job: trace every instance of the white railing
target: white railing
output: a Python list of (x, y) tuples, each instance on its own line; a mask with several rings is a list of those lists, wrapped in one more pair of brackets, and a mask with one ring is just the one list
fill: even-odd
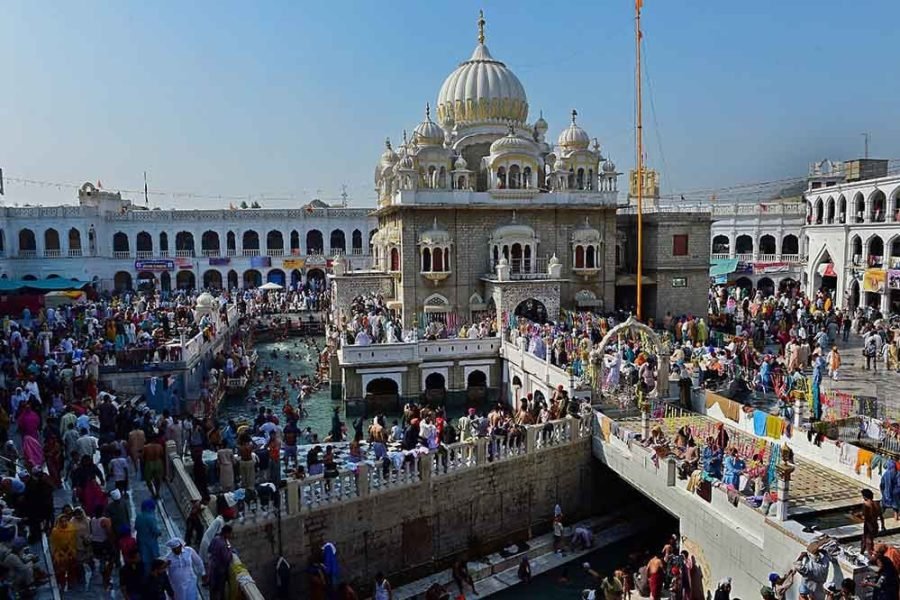
[(752, 261), (753, 257), (753, 253), (742, 253), (740, 254), (736, 254), (735, 257), (736, 258), (740, 261), (747, 262)]
[(37, 250), (21, 250), (21, 248), (18, 252), (18, 258), (37, 258)]
[(279, 257), (284, 256), (284, 249), (282, 248), (270, 248), (272, 249), (267, 249), (267, 256), (274, 257)]
[(56, 258), (61, 257), (62, 253), (60, 249), (45, 249), (42, 255), (46, 258)]
[(124, 259), (131, 258), (131, 252), (129, 251), (113, 251), (113, 258), (120, 259)]
[(176, 250), (175, 255), (176, 258), (190, 258), (194, 257), (194, 249), (185, 249), (183, 250)]
[(258, 249), (242, 249), (241, 254), (242, 252), (242, 256), (253, 257), (260, 256), (260, 250)]
[(775, 262), (777, 258), (777, 255), (773, 253), (762, 254), (758, 255), (758, 262)]
[(784, 262), (793, 263), (797, 263), (801, 262), (799, 254), (782, 254), (780, 259)]
[(339, 364), (344, 365), (354, 365), (412, 362), (419, 362), (426, 359), (443, 358), (463, 358), (473, 356), (497, 356), (502, 343), (498, 336), (480, 339), (453, 338), (429, 341), (409, 342), (385, 344), (373, 344), (364, 346), (352, 345), (345, 345), (338, 352)]
[(169, 251), (167, 250), (161, 250), (158, 252), (158, 256), (162, 258), (168, 258), (169, 256)]
[(207, 257), (219, 257), (220, 255), (220, 251), (217, 247), (216, 249), (206, 249), (202, 250), (202, 256)]
[(136, 250), (136, 258), (141, 259), (148, 259), (153, 257), (153, 251), (142, 251), (138, 250), (137, 252)]
[(723, 260), (731, 258), (729, 253), (712, 253), (711, 255), (711, 259), (714, 260)]
[(226, 252), (226, 256), (229, 257), (236, 257), (237, 255), (237, 251), (234, 249), (227, 249)]

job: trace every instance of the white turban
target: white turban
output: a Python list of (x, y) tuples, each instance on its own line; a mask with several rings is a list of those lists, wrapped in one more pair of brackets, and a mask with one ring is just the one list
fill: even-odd
[(184, 545), (184, 542), (179, 538), (175, 537), (166, 542), (166, 546), (170, 548), (170, 549), (174, 549)]

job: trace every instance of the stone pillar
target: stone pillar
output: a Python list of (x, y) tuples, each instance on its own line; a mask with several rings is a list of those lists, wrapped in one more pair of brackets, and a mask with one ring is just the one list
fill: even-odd
[(650, 436), (650, 404), (642, 399), (640, 400), (641, 416), (641, 430), (642, 440), (647, 440)]
[(786, 521), (788, 516), (788, 510), (790, 485), (791, 475), (795, 467), (787, 462), (781, 462), (776, 467), (777, 480), (778, 488), (777, 493), (776, 516), (779, 521)]
[(482, 465), (487, 464), (487, 459), (488, 455), (487, 452), (488, 438), (477, 438), (474, 440), (475, 444), (475, 465)]
[(666, 461), (666, 476), (667, 478), (666, 485), (670, 487), (674, 486), (676, 482), (676, 461), (673, 457), (669, 457)]
[(534, 426), (526, 427), (526, 453), (532, 453), (536, 448), (536, 444), (538, 432), (541, 427)]
[(803, 409), (806, 401), (802, 398), (796, 398), (794, 401), (794, 407), (793, 424), (794, 428), (799, 428), (803, 422)]
[[(885, 289), (881, 296), (881, 305), (880, 309), (883, 315), (888, 315), (890, 311), (890, 289)], [(887, 249), (884, 250), (885, 257), (887, 257)]]
[(299, 480), (293, 479), (288, 480), (286, 488), (287, 510), (287, 515), (297, 515), (300, 511)]
[(420, 456), (418, 462), (418, 467), (420, 479), (423, 483), (428, 482), (431, 480), (433, 470), (435, 453), (433, 452)]
[(669, 356), (665, 351), (657, 355), (658, 367), (657, 371), (656, 393), (658, 399), (666, 399), (669, 395)]
[[(358, 495), (361, 497), (365, 497), (369, 495), (370, 491), (369, 485), (370, 481), (369, 477), (370, 465), (364, 462), (360, 462), (358, 465), (356, 474)], [(430, 477), (430, 467), (429, 469), (429, 479)], [(430, 461), (423, 461), (430, 463)]]

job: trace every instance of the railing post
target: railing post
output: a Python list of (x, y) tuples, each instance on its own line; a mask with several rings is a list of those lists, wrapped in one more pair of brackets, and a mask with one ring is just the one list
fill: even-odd
[(420, 480), (423, 482), (427, 482), (431, 480), (433, 470), (435, 453), (432, 452), (426, 455), (419, 456), (418, 467)]
[(540, 428), (535, 426), (527, 426), (526, 429), (526, 453), (532, 453), (536, 450), (537, 436), (538, 432)]
[(487, 463), (487, 450), (488, 438), (475, 438), (475, 464), (479, 466)]
[(667, 476), (667, 480), (666, 484), (670, 487), (674, 486), (676, 481), (676, 461), (674, 457), (670, 457), (666, 460)]
[(299, 480), (295, 479), (292, 479), (287, 482), (286, 490), (287, 500), (287, 515), (293, 515), (298, 514), (300, 510)]

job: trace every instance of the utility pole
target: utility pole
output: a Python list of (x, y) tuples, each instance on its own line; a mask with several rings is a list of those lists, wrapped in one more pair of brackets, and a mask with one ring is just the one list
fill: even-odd
[(868, 159), (869, 157), (869, 148), (870, 134), (867, 132), (865, 132), (861, 134), (864, 138), (864, 158)]

